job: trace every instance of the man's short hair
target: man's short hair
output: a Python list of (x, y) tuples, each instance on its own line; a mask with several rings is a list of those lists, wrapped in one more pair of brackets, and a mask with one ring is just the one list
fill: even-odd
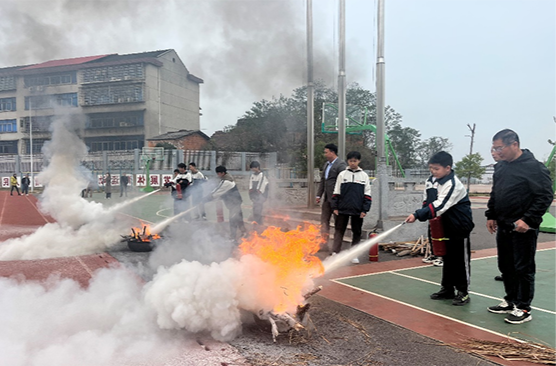
[(428, 164), (438, 164), (444, 167), (450, 166), (451, 168), (453, 165), (453, 160), (452, 156), (448, 153), (444, 151), (441, 151), (436, 153), (429, 159)]
[(324, 148), (329, 150), (333, 152), (337, 155), (338, 153), (338, 148), (335, 144), (331, 143), (326, 145), (325, 146)]
[(260, 168), (260, 163), (257, 161), (252, 161), (250, 164), (250, 168)]
[(174, 169), (173, 173), (174, 172), (175, 173), (179, 173), (180, 172), (179, 169)]
[(224, 166), (217, 166), (215, 169), (216, 173), (226, 173), (227, 171), (226, 167)]
[(346, 158), (347, 160), (354, 159), (361, 160), (361, 153), (357, 151), (352, 151), (348, 153)]
[(187, 169), (186, 168), (188, 167), (184, 164), (186, 163), (180, 163), (176, 166), (179, 168)]
[(492, 141), (501, 140), (502, 140), (503, 144), (505, 145), (509, 145), (513, 143), (513, 142), (517, 142), (518, 146), (520, 145), (519, 137), (516, 132), (510, 129), (505, 129), (500, 131), (494, 135)]
[(196, 164), (194, 162), (190, 162), (189, 165), (189, 166), (196, 167)]

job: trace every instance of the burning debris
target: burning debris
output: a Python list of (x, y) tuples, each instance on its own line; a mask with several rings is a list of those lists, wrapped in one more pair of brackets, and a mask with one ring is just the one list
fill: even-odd
[(147, 252), (152, 250), (153, 248), (154, 241), (160, 239), (161, 237), (160, 235), (151, 233), (150, 226), (146, 224), (142, 224), (142, 228), (131, 228), (132, 235), (122, 236), (122, 241), (127, 241), (129, 249), (136, 252)]
[[(304, 293), (307, 280), (321, 275), (325, 272), (319, 259), (314, 254), (320, 249), (319, 230), (314, 226), (310, 226), (304, 230), (299, 227), (295, 230), (285, 232), (276, 227), (269, 227), (260, 235), (256, 234), (248, 240), (244, 239), (240, 247), (242, 254), (253, 254), (277, 269), (274, 285), (282, 290), (282, 295), (271, 311), (260, 310), (256, 315), (260, 320), (267, 320), (270, 324), (274, 342), (279, 333), (292, 330), (299, 331), (306, 328), (310, 318), (308, 311), (311, 305), (305, 302), (323, 288), (318, 287)], [(291, 314), (295, 309), (295, 314)]]

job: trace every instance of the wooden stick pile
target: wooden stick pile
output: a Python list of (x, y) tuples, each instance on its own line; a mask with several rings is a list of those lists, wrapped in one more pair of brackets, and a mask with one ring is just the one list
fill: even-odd
[(505, 360), (516, 361), (524, 361), (534, 363), (549, 365), (556, 365), (556, 353), (555, 349), (540, 344), (534, 343), (510, 341), (500, 342), (476, 339), (471, 339), (461, 344), (463, 347), (473, 352), (481, 355), (497, 357)]
[(415, 241), (416, 242), (410, 241), (400, 242), (380, 243), (378, 244), (381, 249), (385, 251), (388, 251), (400, 257), (409, 255), (414, 256), (420, 255), (429, 256), (431, 252), (430, 246), (429, 239), (422, 236)]

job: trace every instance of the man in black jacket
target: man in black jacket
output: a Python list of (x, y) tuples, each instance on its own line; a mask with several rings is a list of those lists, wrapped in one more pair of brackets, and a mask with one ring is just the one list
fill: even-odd
[(550, 205), (553, 199), (552, 183), (547, 168), (534, 158), (533, 154), (527, 149), (521, 149), (518, 136), (513, 130), (505, 129), (494, 135), (491, 152), (498, 156), (493, 178), (493, 185), (486, 213), (487, 221), (487, 228), (491, 234), (496, 232), (499, 270), (502, 274), (506, 296), (499, 305), (489, 307), (488, 311), (495, 313), (509, 313), (505, 321), (512, 324), (520, 324), (531, 320), (531, 303), (534, 295), (535, 275), (535, 255), (537, 244), (538, 229), (542, 221), (542, 217)]
[(317, 204), (322, 202), (321, 221), (321, 234), (325, 243), (328, 243), (330, 228), (330, 219), (333, 213), (332, 206), (332, 198), (338, 174), (347, 168), (346, 162), (338, 158), (338, 147), (333, 144), (327, 144), (324, 148), (324, 155), (327, 161), (324, 166), (320, 183), (317, 192), (316, 200)]

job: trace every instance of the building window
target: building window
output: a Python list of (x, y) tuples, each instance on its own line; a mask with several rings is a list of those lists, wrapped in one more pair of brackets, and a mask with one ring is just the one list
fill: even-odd
[(73, 107), (78, 107), (78, 102), (77, 93), (64, 93), (66, 94), (47, 95), (43, 95), (31, 96), (25, 97), (25, 109), (28, 110), (32, 109), (33, 110), (45, 109), (52, 108), (56, 106)]
[(35, 116), (30, 119), (29, 117), (25, 117), (20, 119), (20, 128), (22, 132), (29, 132), (31, 127), (31, 120), (32, 124), (33, 132), (46, 132), (50, 131), (50, 127), (53, 120), (53, 116)]
[(17, 126), (16, 119), (10, 119), (8, 120), (0, 120), (0, 133), (13, 133), (17, 132)]
[(144, 79), (143, 65), (140, 63), (133, 64), (119, 65), (86, 69), (81, 72), (83, 83), (104, 82)]
[(53, 85), (72, 84), (76, 84), (77, 81), (76, 72), (72, 72), (68, 73), (58, 74), (36, 76), (24, 77), (24, 83), (25, 87), (46, 86)]
[(106, 136), (91, 138), (86, 138), (85, 141), (91, 152), (102, 151), (126, 150), (141, 149), (144, 145), (144, 138), (143, 134), (138, 136), (113, 136), (115, 137)]
[(138, 112), (119, 113), (103, 114), (92, 114), (88, 115), (87, 128), (93, 129), (102, 128), (124, 128), (129, 127), (144, 126), (143, 114), (143, 110)]
[(17, 150), (18, 142), (16, 141), (0, 141), (0, 154), (17, 154)]
[[(44, 143), (50, 140), (44, 139), (33, 139), (33, 154), (40, 153), (42, 150)], [(31, 153), (29, 140), (27, 140), (26, 145), (26, 153), (29, 154)]]
[(13, 76), (0, 76), (0, 91), (15, 90), (16, 88), (16, 84), (15, 77)]
[(92, 87), (84, 88), (81, 93), (83, 100), (83, 106), (90, 106), (108, 104), (119, 104), (139, 102), (143, 102), (143, 86), (135, 84), (120, 84), (116, 85), (112, 85), (99, 87)]
[(12, 98), (0, 98), (0, 111), (16, 111), (16, 98), (14, 97), (10, 97)]

